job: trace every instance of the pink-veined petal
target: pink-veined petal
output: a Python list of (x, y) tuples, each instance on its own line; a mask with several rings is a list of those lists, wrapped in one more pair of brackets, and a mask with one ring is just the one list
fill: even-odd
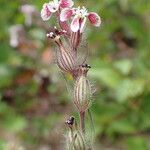
[(73, 14), (73, 10), (70, 8), (66, 8), (62, 10), (60, 14), (60, 21), (62, 21), (63, 22), (68, 20)]
[(71, 0), (60, 0), (60, 7), (63, 8), (72, 7), (74, 4), (75, 3)]
[(84, 31), (85, 27), (86, 20), (87, 20), (85, 16), (84, 18), (81, 22), (80, 29), (80, 33), (82, 33)]
[(56, 2), (58, 1), (53, 1), (49, 2), (49, 3), (48, 7), (51, 12), (54, 13), (57, 11), (58, 11), (59, 7), (59, 3)]
[(78, 31), (80, 26), (79, 23), (79, 18), (75, 16), (72, 21), (71, 24), (71, 29), (73, 32), (77, 32)]
[(97, 13), (93, 12), (91, 12), (88, 14), (88, 18), (91, 24), (98, 27), (99, 25), (100, 27), (101, 22), (101, 18), (100, 17)]
[(44, 21), (46, 21), (50, 19), (52, 13), (50, 11), (48, 5), (50, 4), (46, 3), (43, 5), (43, 7), (41, 11), (41, 16)]

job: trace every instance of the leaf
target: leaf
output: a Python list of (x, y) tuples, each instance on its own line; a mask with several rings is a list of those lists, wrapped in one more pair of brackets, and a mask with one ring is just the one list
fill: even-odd
[(122, 60), (120, 60), (114, 63), (114, 67), (118, 69), (123, 75), (128, 75), (130, 72), (132, 68), (132, 64), (130, 60), (126, 59)]
[(126, 142), (127, 144), (127, 150), (148, 150), (148, 148), (147, 143), (145, 139), (141, 137), (134, 137), (132, 138), (128, 138)]
[(17, 114), (16, 113), (12, 108), (5, 103), (4, 102), (0, 102), (0, 112), (1, 116), (3, 116), (0, 121), (0, 127), (5, 129), (9, 131), (16, 132), (17, 132), (25, 128), (27, 123), (25, 118), (24, 117)]
[(113, 121), (110, 127), (109, 127), (107, 132), (110, 134), (115, 133), (125, 134), (134, 133), (136, 130), (136, 128), (134, 124), (127, 118), (122, 118), (124, 119), (115, 120)]
[(0, 150), (6, 150), (6, 141), (2, 139), (0, 139)]
[(143, 81), (145, 80), (135, 79), (137, 80), (126, 79), (124, 80), (123, 80), (117, 88), (116, 93), (116, 97), (119, 102), (123, 102), (129, 98), (132, 98), (137, 96), (143, 93), (144, 89), (145, 82)]
[(110, 88), (116, 88), (120, 82), (121, 80), (121, 76), (111, 68), (101, 68), (97, 69), (94, 70), (94, 68), (90, 73), (91, 77), (96, 78), (100, 80), (102, 82), (107, 86)]
[(30, 35), (35, 39), (37, 39), (41, 41), (42, 39), (42, 41), (45, 40), (45, 36), (46, 38), (44, 30), (40, 29), (33, 29), (30, 31)]
[(97, 103), (93, 105), (93, 108), (94, 112), (93, 110), (94, 116), (96, 118), (94, 118), (97, 122), (97, 124), (101, 125), (112, 124), (114, 118), (117, 118), (115, 117), (125, 111), (123, 106), (122, 105), (118, 105), (111, 103), (98, 103), (97, 101)]
[(10, 85), (13, 79), (12, 79), (14, 71), (7, 65), (3, 64), (0, 64), (0, 88)]
[(128, 0), (119, 0), (119, 3), (122, 10), (126, 12), (128, 8)]
[(6, 116), (6, 117), (3, 122), (3, 126), (8, 130), (13, 132), (17, 132), (22, 130), (26, 127), (26, 123), (27, 123), (25, 119), (24, 118), (20, 116), (15, 115), (13, 116)]

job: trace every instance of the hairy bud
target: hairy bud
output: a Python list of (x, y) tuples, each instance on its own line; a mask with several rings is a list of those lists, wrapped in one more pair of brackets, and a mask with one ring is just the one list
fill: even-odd
[(75, 57), (73, 55), (72, 51), (70, 51), (66, 48), (65, 47), (62, 42), (60, 38), (60, 36), (66, 33), (65, 30), (63, 30), (59, 31), (55, 26), (54, 30), (47, 34), (47, 37), (53, 39), (58, 46), (59, 47), (59, 51), (57, 53), (57, 63), (59, 67), (63, 72), (67, 72), (71, 74), (73, 74), (73, 72), (75, 68), (76, 64), (75, 66), (76, 63), (75, 62)]
[(89, 65), (85, 64), (86, 65), (79, 66), (78, 72), (78, 76), (75, 83), (74, 92), (74, 103), (77, 108), (79, 112), (84, 112), (88, 109), (91, 104), (91, 100), (92, 92), (91, 85), (88, 79), (87, 78), (87, 73), (90, 67)]
[(66, 124), (69, 128), (69, 129), (66, 135), (66, 145), (68, 150), (86, 150), (87, 148), (86, 149), (86, 144), (85, 139), (83, 135), (77, 127), (77, 126), (75, 122), (75, 118), (74, 117), (70, 117), (66, 122)]

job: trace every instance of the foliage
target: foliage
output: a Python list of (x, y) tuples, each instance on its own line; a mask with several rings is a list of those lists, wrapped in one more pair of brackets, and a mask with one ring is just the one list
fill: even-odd
[[(94, 80), (97, 91), (94, 100), (92, 108), (94, 119), (97, 138), (97, 143), (101, 142), (102, 146), (106, 147), (111, 140), (111, 147), (116, 147), (129, 150), (133, 149), (142, 150), (149, 150), (148, 140), (150, 135), (150, 121), (149, 117), (150, 113), (150, 60), (150, 53), (149, 49), (150, 45), (150, 18), (149, 16), (150, 4), (149, 0), (101, 0), (87, 1), (83, 0), (77, 2), (87, 6), (98, 12), (102, 18), (102, 25), (100, 29), (89, 29), (87, 34), (90, 52), (90, 58), (89, 62), (92, 67), (90, 77)], [(62, 128), (66, 115), (66, 111), (72, 112), (69, 107), (71, 98), (67, 97), (65, 83), (63, 77), (53, 65), (53, 46), (51, 42), (46, 40), (45, 35), (46, 28), (34, 22), (31, 27), (24, 24), (25, 19), (19, 8), (25, 2), (21, 0), (8, 1), (0, 0), (0, 14), (1, 12), (0, 21), (1, 21), (0, 28), (0, 93), (0, 150), (12, 150), (8, 147), (14, 142), (18, 148), (22, 146), (28, 149), (35, 149), (50, 146), (53, 150), (61, 147), (60, 136), (64, 134)], [(25, 31), (25, 44), (13, 49), (9, 44), (9, 27), (16, 24), (22, 24)], [(40, 11), (44, 0), (28, 0), (27, 3), (32, 4)]]

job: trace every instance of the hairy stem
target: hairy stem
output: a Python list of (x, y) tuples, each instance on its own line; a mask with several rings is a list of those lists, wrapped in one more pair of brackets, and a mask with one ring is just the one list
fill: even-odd
[(82, 132), (84, 133), (85, 131), (85, 112), (80, 112), (80, 127)]

